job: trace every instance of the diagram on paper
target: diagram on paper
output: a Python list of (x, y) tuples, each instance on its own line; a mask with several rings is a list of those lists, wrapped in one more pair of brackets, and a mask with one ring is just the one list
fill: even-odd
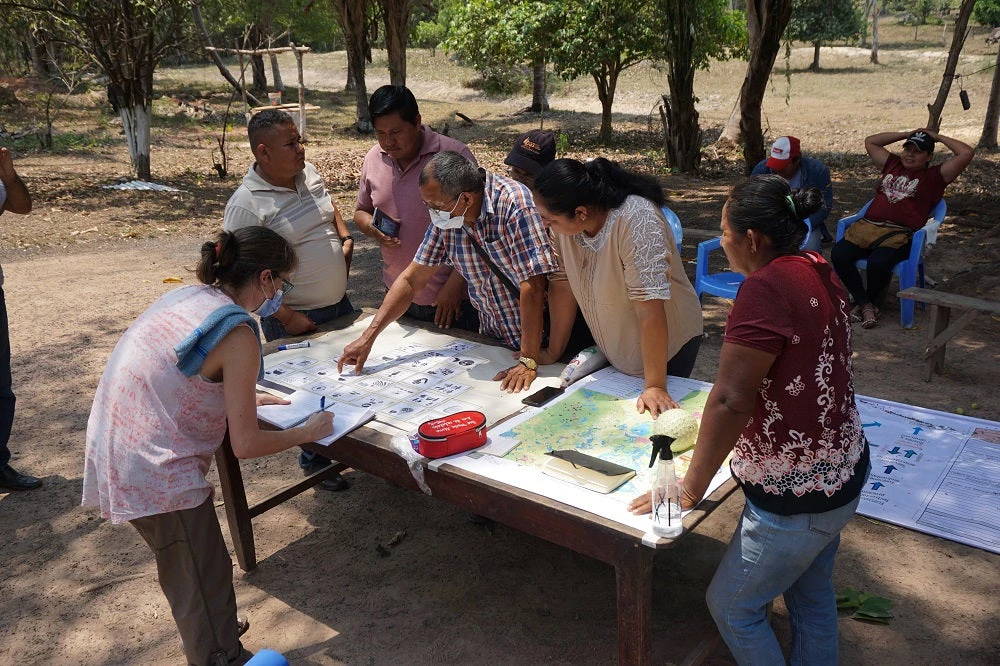
[(436, 349), (417, 344), (408, 344), (387, 353), (373, 354), (368, 360), (364, 374), (355, 375), (351, 367), (342, 374), (337, 371), (338, 356), (319, 358), (309, 354), (321, 353), (319, 347), (312, 348), (293, 358), (282, 358), (279, 363), (265, 369), (263, 386), (308, 391), (335, 403), (343, 403), (374, 410), (379, 420), (413, 432), (423, 421), (463, 410), (483, 410), (478, 399), (466, 394), (473, 388), (467, 376), (469, 370), (489, 361), (474, 354), (479, 344), (456, 340)]

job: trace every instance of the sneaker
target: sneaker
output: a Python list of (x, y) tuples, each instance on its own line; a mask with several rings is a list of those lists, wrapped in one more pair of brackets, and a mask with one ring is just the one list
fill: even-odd
[[(331, 477), (322, 480), (316, 487), (326, 491), (335, 492), (347, 490), (349, 486), (348, 482), (339, 473)], [(303, 472), (304, 476), (308, 476), (329, 466), (329, 464), (318, 467), (303, 468)]]
[(0, 489), (12, 491), (24, 491), (36, 489), (42, 485), (42, 480), (32, 476), (20, 473), (15, 470), (9, 465), (4, 465), (0, 470)]

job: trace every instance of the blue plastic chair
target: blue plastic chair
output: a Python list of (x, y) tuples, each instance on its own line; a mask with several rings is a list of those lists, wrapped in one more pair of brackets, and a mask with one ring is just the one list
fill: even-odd
[(708, 272), (710, 253), (721, 248), (721, 237), (699, 242), (696, 265), (695, 291), (700, 300), (704, 293), (735, 300), (738, 289), (744, 278), (742, 274), (730, 271), (712, 273)]
[[(709, 266), (710, 252), (721, 249), (721, 237), (699, 243), (696, 265), (695, 291), (700, 300), (704, 292), (717, 296), (734, 300), (740, 285), (744, 279), (744, 275), (730, 271), (725, 271), (714, 273), (709, 272)], [(811, 225), (808, 218), (803, 221), (807, 228), (811, 231)], [(808, 237), (808, 231), (801, 247), (805, 247)]]
[(679, 218), (670, 208), (665, 205), (661, 207), (661, 211), (670, 227), (672, 233), (677, 247), (678, 255), (681, 255), (683, 231)]
[(253, 657), (246, 662), (246, 666), (289, 666), (287, 659), (279, 653), (270, 649), (262, 649), (256, 653)]
[[(892, 272), (898, 277), (900, 290), (915, 286), (924, 287), (925, 277), (924, 272), (923, 255), (926, 248), (927, 233), (925, 229), (920, 229), (913, 235), (909, 257), (895, 266)], [(837, 229), (836, 240), (840, 241), (844, 236), (848, 227), (864, 216), (873, 200), (869, 200), (857, 213), (839, 220)], [(901, 299), (900, 304), (901, 327), (912, 328), (914, 324), (914, 310), (915, 300)], [(931, 218), (939, 226), (944, 220), (947, 210), (946, 201), (942, 198), (931, 211)], [(866, 270), (867, 266), (866, 258), (857, 261), (855, 265), (861, 270)], [(922, 303), (922, 308), (926, 306)]]

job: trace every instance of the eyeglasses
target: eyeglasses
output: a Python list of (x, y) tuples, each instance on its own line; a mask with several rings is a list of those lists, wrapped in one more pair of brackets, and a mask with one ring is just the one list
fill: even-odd
[[(438, 210), (450, 210), (447, 205), (448, 204), (442, 205), (433, 204), (424, 200), (423, 201), (424, 205), (429, 209)], [(462, 193), (460, 193), (448, 202), (456, 202), (460, 197)], [(452, 206), (451, 210), (452, 209), (457, 207), (457, 203), (456, 206)]]
[(284, 295), (286, 295), (294, 288), (294, 284), (288, 281), (289, 280), (282, 279), (281, 287), (279, 291)]

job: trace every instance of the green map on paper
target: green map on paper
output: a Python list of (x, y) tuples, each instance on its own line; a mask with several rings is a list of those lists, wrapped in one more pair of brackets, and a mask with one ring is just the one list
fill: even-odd
[[(636, 399), (619, 397), (587, 389), (581, 388), (554, 405), (550, 406), (499, 436), (521, 442), (506, 454), (505, 458), (521, 464), (540, 467), (548, 460), (547, 452), (552, 450), (571, 449), (636, 470), (637, 476), (614, 492), (637, 494), (648, 488), (644, 473), (647, 468), (651, 452), (650, 433), (653, 421), (648, 412), (639, 415), (635, 409)], [(677, 402), (699, 420), (708, 396), (708, 391), (692, 391)], [(685, 472), (689, 458), (677, 460), (678, 474)]]

